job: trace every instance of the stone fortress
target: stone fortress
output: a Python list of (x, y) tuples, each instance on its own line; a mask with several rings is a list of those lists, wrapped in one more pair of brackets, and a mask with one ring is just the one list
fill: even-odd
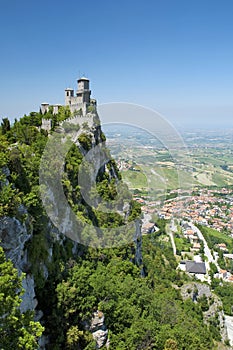
[[(65, 106), (69, 106), (69, 108), (73, 116), (65, 121), (75, 124), (80, 124), (80, 122), (86, 122), (90, 125), (90, 117), (97, 114), (96, 109), (96, 100), (91, 98), (91, 91), (89, 87), (89, 81), (86, 77), (82, 77), (77, 80), (78, 88), (75, 95), (74, 93), (74, 89), (70, 88), (65, 88)], [(59, 108), (62, 106), (58, 104), (54, 105), (50, 105), (49, 103), (42, 103), (40, 107), (41, 113), (45, 114), (51, 110), (54, 115), (58, 114)], [(41, 128), (49, 132), (51, 128), (51, 120), (43, 118)]]

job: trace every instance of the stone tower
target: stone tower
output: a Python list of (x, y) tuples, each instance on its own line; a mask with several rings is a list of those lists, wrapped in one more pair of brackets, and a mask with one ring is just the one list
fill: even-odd
[(89, 89), (89, 80), (87, 78), (83, 77), (79, 79), (78, 80), (78, 89), (76, 93), (77, 96), (81, 103), (85, 103), (90, 104), (90, 99), (91, 91)]
[(70, 107), (71, 112), (80, 111), (84, 115), (86, 115), (88, 106), (90, 105), (91, 101), (90, 97), (91, 93), (91, 91), (89, 88), (89, 79), (83, 77), (77, 80), (78, 86), (78, 88), (76, 92), (76, 96), (74, 96), (74, 90), (70, 88), (65, 89), (65, 105)]
[(41, 113), (44, 114), (48, 112), (49, 110), (49, 103), (45, 102), (41, 104)]
[(70, 88), (66, 88), (68, 89), (65, 89), (65, 105), (70, 105), (71, 103), (71, 101), (74, 96), (74, 90)]
[[(85, 116), (89, 112), (96, 112), (96, 100), (91, 98), (91, 91), (89, 87), (89, 81), (90, 80), (85, 77), (83, 77), (77, 80), (78, 86), (76, 93), (75, 95), (74, 93), (74, 89), (70, 88), (65, 89), (65, 106), (69, 106), (70, 111), (75, 115), (80, 115)], [(46, 114), (50, 109), (51, 106), (52, 108), (53, 114), (58, 114), (58, 112), (60, 105), (51, 105), (48, 103), (42, 103), (41, 106), (41, 112), (42, 114)]]

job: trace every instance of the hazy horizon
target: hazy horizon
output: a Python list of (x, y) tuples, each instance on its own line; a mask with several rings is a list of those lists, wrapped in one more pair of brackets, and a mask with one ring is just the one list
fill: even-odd
[(92, 94), (99, 104), (113, 102), (128, 102), (141, 105), (156, 110), (176, 127), (223, 128), (232, 127), (233, 105), (232, 99), (233, 89), (233, 27), (232, 18), (233, 4), (230, 0), (218, 1), (201, 1), (189, 2), (182, 0), (153, 1), (148, 0), (144, 3), (128, 0), (115, 3), (104, 0), (100, 2), (90, 1), (86, 3), (72, 0), (67, 7), (62, 2), (53, 0), (47, 2), (43, 0), (38, 3), (24, 0), (2, 3), (0, 17), (1, 29), (0, 102), (0, 118), (8, 117), (11, 121), (33, 111), (38, 111), (41, 103), (64, 104), (64, 89), (68, 87), (76, 88), (76, 79), (84, 74), (90, 79)]

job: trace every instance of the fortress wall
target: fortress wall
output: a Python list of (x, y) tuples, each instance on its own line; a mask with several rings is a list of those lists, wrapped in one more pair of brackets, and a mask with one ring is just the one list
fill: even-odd
[(48, 133), (51, 129), (52, 125), (52, 123), (50, 119), (44, 119), (43, 117), (42, 122), (41, 129), (46, 130)]
[(87, 123), (89, 127), (92, 127), (94, 122), (94, 115), (87, 115), (85, 116), (77, 116), (66, 119), (64, 122), (66, 122), (76, 125), (80, 124), (78, 125), (82, 126), (83, 123)]

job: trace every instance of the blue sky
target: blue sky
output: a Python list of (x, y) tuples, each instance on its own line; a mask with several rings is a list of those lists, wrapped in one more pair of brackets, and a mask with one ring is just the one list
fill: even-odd
[(99, 103), (114, 102), (128, 102), (140, 104), (157, 110), (176, 126), (219, 127), (233, 127), (233, 2), (229, 0), (166, 0), (124, 1), (90, 0), (86, 1), (72, 0), (68, 2), (57, 0), (38, 1), (26, 0), (1, 1), (0, 10), (0, 41), (1, 45), (0, 58), (0, 117), (8, 116), (12, 120), (39, 108), (41, 102), (64, 103), (64, 90), (67, 86), (76, 88), (76, 78), (84, 74), (91, 80), (91, 88)]

